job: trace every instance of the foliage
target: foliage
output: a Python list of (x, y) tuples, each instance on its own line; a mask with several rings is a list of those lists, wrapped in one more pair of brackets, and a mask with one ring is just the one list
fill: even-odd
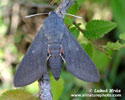
[(25, 91), (25, 90), (20, 89), (16, 89), (14, 90), (10, 90), (2, 94), (2, 97), (1, 95), (0, 100), (38, 100), (38, 98), (37, 98), (31, 94)]
[(112, 0), (112, 8), (114, 19), (116, 20), (118, 24), (118, 28), (121, 29), (118, 31), (125, 32), (125, 27), (124, 29), (125, 23), (125, 19), (124, 21), (125, 16), (125, 12), (124, 14), (125, 8), (125, 0)]
[(104, 46), (106, 49), (119, 50), (122, 48), (125, 48), (125, 44), (118, 43), (120, 42), (118, 41), (114, 42), (116, 43), (108, 42), (106, 46)]
[(125, 33), (121, 33), (123, 34), (120, 34), (119, 38), (122, 40), (125, 40)]
[(53, 95), (53, 100), (59, 100), (60, 97), (63, 91), (64, 87), (64, 81), (61, 76), (60, 78), (57, 82), (52, 75), (52, 73), (50, 78), (51, 80), (52, 94), (56, 94), (57, 95)]
[[(72, 98), (70, 94), (80, 94), (89, 93), (88, 90), (92, 88), (95, 89), (106, 89), (108, 88), (113, 89), (117, 88), (124, 92), (124, 83), (123, 85), (125, 71), (123, 70), (124, 66), (125, 48), (125, 27), (124, 29), (125, 23), (125, 0), (110, 0), (112, 1), (106, 0), (76, 0), (67, 13), (78, 15), (83, 17), (83, 19), (75, 19), (70, 16), (66, 16), (64, 20), (66, 25), (67, 25), (75, 38), (77, 39), (96, 65), (100, 73), (100, 81), (97, 83), (90, 83), (82, 81), (76, 78), (64, 68), (61, 74), (61, 77), (59, 81), (55, 81), (52, 75), (50, 75), (52, 92), (54, 100), (69, 100), (73, 99), (80, 100), (88, 100), (91, 98)], [(33, 95), (38, 93), (38, 83), (36, 82), (28, 86), (24, 87), (24, 90), (20, 89), (8, 90), (13, 88), (13, 79), (16, 69), (25, 53), (31, 41), (35, 36), (41, 24), (46, 16), (35, 17), (31, 19), (24, 19), (24, 15), (25, 16), (31, 13), (37, 13), (42, 11), (45, 12), (52, 11), (53, 8), (42, 7), (44, 3), (49, 4), (51, 0), (42, 0), (42, 2), (39, 0), (24, 1), (22, 3), (9, 0), (1, 0), (0, 7), (0, 41), (1, 39), (0, 46), (0, 94), (1, 92), (0, 100), (37, 100), (37, 98)], [(12, 26), (12, 18), (16, 22), (16, 17), (19, 17), (19, 22), (15, 29)], [(13, 14), (15, 10), (13, 8), (14, 5), (19, 6), (20, 9), (18, 13)], [(115, 100), (118, 98), (112, 97), (110, 98), (100, 98), (103, 100)], [(125, 100), (124, 95), (118, 100)], [(98, 17), (99, 15), (101, 19), (92, 19)], [(58, 5), (61, 0), (56, 0)], [(98, 100), (98, 97), (93, 99)], [(8, 92), (2, 92), (6, 90)], [(112, 59), (109, 58), (111, 55)], [(117, 27), (115, 26), (117, 22)]]
[(116, 27), (116, 23), (110, 22), (111, 21), (97, 20), (93, 20), (89, 22), (88, 22), (86, 26), (86, 30), (84, 34), (86, 38), (91, 39), (97, 39), (101, 38), (106, 34)]
[(78, 38), (80, 31), (74, 26), (70, 28), (70, 31), (74, 34), (72, 35), (76, 38)]
[[(75, 2), (69, 9), (67, 13), (76, 15), (81, 5), (82, 3), (83, 5), (84, 0), (79, 0), (75, 1)], [(64, 20), (67, 25), (72, 25), (73, 23), (74, 18), (70, 16), (66, 16)]]

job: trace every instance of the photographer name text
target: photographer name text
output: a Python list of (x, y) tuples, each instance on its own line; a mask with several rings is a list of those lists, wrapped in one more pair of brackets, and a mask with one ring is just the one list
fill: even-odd
[(89, 92), (100, 93), (121, 93), (121, 90), (119, 89), (92, 89), (94, 90), (90, 89)]

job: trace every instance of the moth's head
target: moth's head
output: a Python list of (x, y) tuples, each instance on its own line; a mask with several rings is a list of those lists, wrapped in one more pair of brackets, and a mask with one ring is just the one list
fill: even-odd
[(64, 28), (65, 24), (64, 26), (64, 22), (62, 18), (58, 16), (56, 12), (52, 11), (54, 12), (50, 12), (49, 15), (44, 22), (43, 27), (46, 31), (47, 30), (50, 29), (48, 30), (58, 28), (60, 29)]
[(50, 11), (48, 15), (50, 15), (47, 17), (51, 18), (62, 19), (64, 19), (60, 17), (55, 11), (51, 11), (51, 13)]
[(54, 11), (50, 12), (49, 11), (49, 16), (57, 16), (56, 12)]

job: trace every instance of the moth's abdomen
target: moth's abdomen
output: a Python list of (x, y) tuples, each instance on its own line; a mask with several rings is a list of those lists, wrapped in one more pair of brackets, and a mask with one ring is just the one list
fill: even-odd
[(58, 80), (60, 76), (63, 63), (62, 59), (60, 55), (60, 44), (58, 43), (53, 43), (48, 45), (48, 50), (50, 51), (48, 51), (50, 56), (49, 59), (49, 66), (55, 79)]

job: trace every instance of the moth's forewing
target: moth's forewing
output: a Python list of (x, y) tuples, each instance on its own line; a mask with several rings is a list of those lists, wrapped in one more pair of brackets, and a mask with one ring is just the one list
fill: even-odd
[(43, 31), (42, 28), (41, 28), (39, 32), (33, 41), (31, 45), (28, 50), (19, 66), (19, 67), (16, 72), (14, 79), (14, 85), (17, 87), (19, 87), (27, 85), (39, 79), (43, 74), (43, 73), (47, 71), (46, 59), (47, 57), (47, 50), (48, 46), (47, 43), (48, 43), (47, 39), (46, 39)]
[(66, 66), (67, 70), (80, 79), (83, 80), (90, 82), (95, 82), (99, 81), (99, 73), (95, 65), (84, 50), (78, 43), (75, 38), (74, 38), (70, 32), (67, 28), (65, 28), (64, 33), (63, 40), (62, 38), (62, 43), (64, 51), (64, 57), (66, 61)]

